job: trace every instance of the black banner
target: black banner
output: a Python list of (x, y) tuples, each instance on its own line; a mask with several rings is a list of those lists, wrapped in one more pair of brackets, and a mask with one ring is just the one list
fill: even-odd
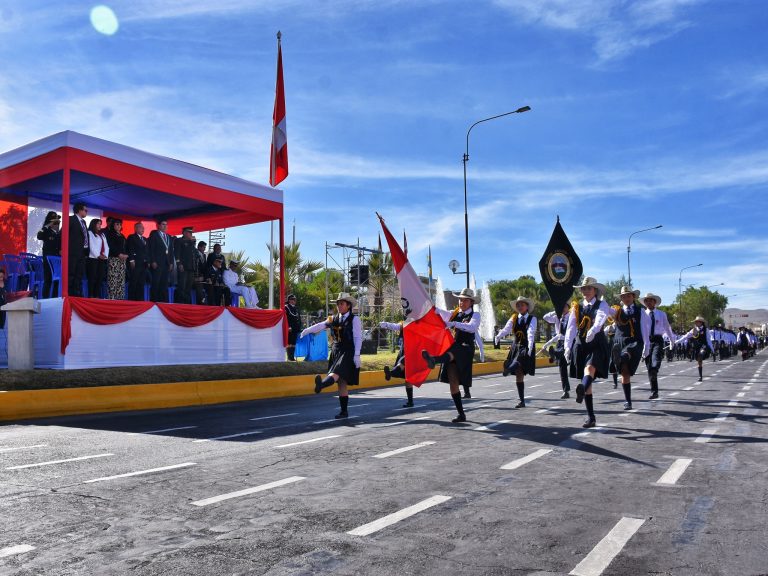
[(558, 215), (556, 224), (544, 254), (539, 263), (541, 276), (559, 319), (562, 315), (563, 306), (570, 300), (573, 293), (573, 287), (580, 279), (583, 271), (582, 264), (566, 235), (560, 223)]

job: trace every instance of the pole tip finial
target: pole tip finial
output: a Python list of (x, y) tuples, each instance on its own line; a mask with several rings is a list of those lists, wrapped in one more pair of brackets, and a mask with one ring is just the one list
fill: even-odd
[(276, 35), (279, 42), (281, 39), (281, 37), (282, 35), (280, 30), (278, 30)]

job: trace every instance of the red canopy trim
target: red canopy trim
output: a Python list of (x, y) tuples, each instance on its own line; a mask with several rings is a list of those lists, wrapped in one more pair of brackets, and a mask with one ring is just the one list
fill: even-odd
[(227, 307), (227, 310), (239, 321), (251, 327), (258, 329), (264, 329), (273, 327), (283, 320), (284, 310), (267, 310)]
[(223, 312), (225, 308), (218, 306), (202, 306), (186, 304), (155, 303), (167, 320), (179, 326), (186, 327), (197, 327), (211, 322), (220, 316)]

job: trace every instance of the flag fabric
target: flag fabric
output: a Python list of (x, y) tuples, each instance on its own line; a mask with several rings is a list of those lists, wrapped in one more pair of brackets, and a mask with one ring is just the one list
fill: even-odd
[(280, 35), (278, 31), (278, 50), (276, 91), (273, 115), (273, 128), (270, 155), (270, 174), (269, 181), (271, 186), (276, 186), (288, 176), (288, 159), (287, 136), (284, 86), (281, 47), (280, 40)]
[(544, 254), (539, 262), (541, 276), (559, 319), (562, 315), (563, 306), (570, 300), (573, 293), (573, 287), (579, 280), (583, 271), (582, 264), (561, 225), (558, 216), (556, 224)]
[(421, 350), (426, 350), (432, 355), (436, 356), (444, 354), (453, 343), (453, 337), (442, 318), (437, 312), (423, 285), (410, 264), (405, 253), (385, 225), (383, 218), (378, 216), (390, 251), (398, 282), (405, 319), (403, 332), (406, 381), (419, 387), (428, 377), (430, 370), (421, 355)]

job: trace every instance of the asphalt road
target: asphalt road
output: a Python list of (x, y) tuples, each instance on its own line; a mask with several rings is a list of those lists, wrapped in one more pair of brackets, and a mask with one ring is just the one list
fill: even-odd
[(445, 384), (429, 383), (416, 390), (416, 408), (400, 409), (405, 395), (401, 387), (354, 392), (350, 401), (350, 421), (333, 421), (339, 403), (333, 394), (201, 408), (51, 419), (0, 426), (0, 575), (235, 575), (406, 575), (411, 574), (524, 575), (706, 575), (751, 576), (768, 574), (768, 409), (768, 352), (747, 361), (706, 362), (704, 382), (698, 383), (695, 363), (664, 363), (661, 373), (661, 399), (650, 402), (645, 372), (635, 376), (634, 412), (622, 411), (623, 394), (606, 381), (594, 384), (598, 429), (582, 430), (584, 408), (572, 400), (561, 400), (557, 374), (548, 368), (527, 380), (528, 407), (518, 410), (514, 378), (476, 377), (466, 425), (450, 424), (455, 412)]

